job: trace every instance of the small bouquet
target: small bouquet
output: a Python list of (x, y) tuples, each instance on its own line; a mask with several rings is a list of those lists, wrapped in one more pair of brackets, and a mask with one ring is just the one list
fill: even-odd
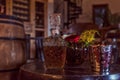
[(66, 41), (69, 43), (83, 43), (84, 46), (88, 46), (94, 42), (95, 38), (95, 36), (96, 32), (99, 36), (99, 32), (96, 30), (90, 29), (92, 30), (85, 30), (85, 31), (80, 34), (82, 35), (71, 35), (65, 38), (65, 42)]

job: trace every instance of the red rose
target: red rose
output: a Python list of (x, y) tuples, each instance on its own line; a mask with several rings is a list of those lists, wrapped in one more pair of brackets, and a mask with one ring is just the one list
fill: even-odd
[(81, 36), (75, 35), (71, 35), (65, 38), (65, 40), (69, 42), (73, 42), (77, 43), (79, 41), (80, 37)]

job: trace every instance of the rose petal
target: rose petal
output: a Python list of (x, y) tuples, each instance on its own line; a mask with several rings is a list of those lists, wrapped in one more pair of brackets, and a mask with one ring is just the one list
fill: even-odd
[(72, 35), (65, 38), (65, 40), (69, 42), (78, 42), (80, 37), (81, 36), (76, 35)]

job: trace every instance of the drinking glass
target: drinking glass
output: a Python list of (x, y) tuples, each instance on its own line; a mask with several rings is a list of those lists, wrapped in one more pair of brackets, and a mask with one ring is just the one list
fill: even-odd
[(58, 39), (51, 38), (44, 40), (43, 46), (44, 46), (43, 50), (44, 48), (44, 58), (45, 62), (44, 60), (45, 64), (45, 68), (48, 69), (63, 69), (65, 64), (66, 58), (66, 47), (64, 45), (64, 41), (61, 41), (63, 40), (56, 38)]

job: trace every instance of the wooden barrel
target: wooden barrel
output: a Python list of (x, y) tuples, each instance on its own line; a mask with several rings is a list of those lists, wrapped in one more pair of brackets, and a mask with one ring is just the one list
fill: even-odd
[(3, 70), (7, 70), (16, 69), (20, 67), (24, 62), (25, 64), (26, 59), (25, 54), (25, 35), (24, 28), (23, 24), (21, 20), (15, 17), (6, 15), (0, 15), (0, 71)]

